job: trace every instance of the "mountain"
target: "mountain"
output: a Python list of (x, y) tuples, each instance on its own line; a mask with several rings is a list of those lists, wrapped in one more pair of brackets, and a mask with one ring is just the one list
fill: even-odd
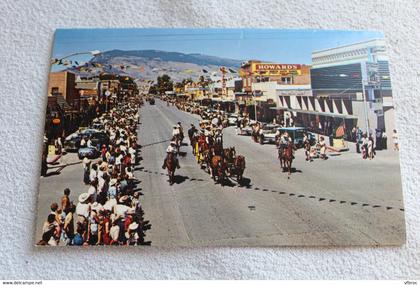
[[(132, 50), (128, 51), (120, 50), (111, 50), (105, 52), (91, 60), (88, 64), (96, 66), (91, 68), (92, 72), (98, 72), (98, 65), (104, 72), (111, 73), (116, 73), (122, 75), (128, 75), (139, 79), (156, 80), (157, 76), (164, 74), (168, 74), (174, 81), (179, 81), (185, 78), (197, 79), (201, 75), (206, 75), (202, 70), (204, 69), (210, 72), (207, 75), (213, 72), (218, 72), (220, 67), (223, 66), (236, 70), (240, 67), (241, 61), (200, 54), (188, 54), (177, 52), (171, 52), (156, 50)], [(75, 68), (70, 69), (77, 72)]]

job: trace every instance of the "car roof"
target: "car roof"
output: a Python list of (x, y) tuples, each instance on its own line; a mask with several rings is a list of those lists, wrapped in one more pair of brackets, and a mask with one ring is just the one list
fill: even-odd
[(297, 130), (306, 130), (306, 128), (304, 127), (281, 127), (277, 129), (284, 130), (292, 130), (290, 131)]

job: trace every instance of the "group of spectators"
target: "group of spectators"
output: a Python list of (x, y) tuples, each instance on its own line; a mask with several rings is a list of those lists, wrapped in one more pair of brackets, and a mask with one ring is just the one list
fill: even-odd
[(118, 105), (95, 120), (103, 125), (103, 130), (109, 137), (109, 144), (101, 146), (99, 158), (92, 160), (86, 157), (83, 160), (83, 182), (88, 187), (86, 192), (79, 195), (76, 202), (72, 202), (70, 189), (66, 188), (60, 204), (54, 203), (50, 206), (51, 210), (43, 226), (41, 239), (37, 245), (72, 245), (76, 246), (87, 245), (139, 245), (150, 244), (144, 240), (146, 230), (150, 229), (151, 225), (143, 219), (144, 213), (139, 200), (141, 193), (136, 187), (137, 181), (133, 174), (134, 166), (139, 163), (138, 155), (140, 151), (137, 142), (137, 125), (139, 121), (139, 115), (138, 111), (141, 99), (117, 104)]

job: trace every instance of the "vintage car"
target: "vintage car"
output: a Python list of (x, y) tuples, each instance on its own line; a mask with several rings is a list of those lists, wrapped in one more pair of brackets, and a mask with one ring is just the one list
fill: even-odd
[(78, 155), (79, 159), (82, 159), (86, 157), (90, 159), (94, 159), (99, 157), (100, 156), (100, 152), (94, 147), (84, 147), (78, 149)]
[(235, 125), (236, 125), (238, 119), (239, 119), (241, 118), (237, 115), (239, 114), (229, 114), (228, 117), (228, 122), (230, 126)]
[(308, 132), (307, 128), (303, 127), (282, 127), (276, 129), (280, 131), (280, 133), (282, 133), (287, 132), (291, 138), (297, 148), (303, 147), (303, 137), (306, 132), (307, 135), (311, 146), (315, 145), (316, 141), (315, 135), (309, 132)]
[(254, 124), (250, 124), (240, 129), (240, 132), (238, 132), (239, 135), (250, 136), (252, 135), (253, 130), (252, 125)]
[(277, 130), (279, 127), (279, 125), (275, 124), (266, 124), (261, 128), (263, 129), (262, 144), (275, 144), (276, 140), (276, 134)]
[(98, 146), (105, 144), (105, 145), (109, 144), (109, 138), (107, 134), (103, 132), (96, 129), (85, 129), (76, 132), (66, 137), (64, 142), (64, 146), (65, 150), (70, 152), (73, 151), (73, 152), (77, 151), (80, 147), (80, 143), (83, 137), (91, 139), (93, 147), (94, 146)]

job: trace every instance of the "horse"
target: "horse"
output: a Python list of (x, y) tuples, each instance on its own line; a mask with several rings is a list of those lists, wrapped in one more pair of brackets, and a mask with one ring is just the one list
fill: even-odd
[(245, 157), (241, 155), (237, 155), (234, 157), (233, 164), (233, 169), (237, 176), (237, 181), (240, 185), (242, 183), (243, 175), (244, 171), (246, 166)]
[[(206, 170), (210, 175), (211, 172), (211, 163), (213, 155), (213, 151), (209, 149), (208, 149), (203, 152), (203, 158), (202, 162), (204, 162)], [(202, 164), (201, 162), (201, 167), (203, 167)]]
[[(224, 182), (226, 175), (225, 173), (227, 168), (227, 164), (225, 160), (222, 156), (218, 155), (216, 155), (212, 157), (211, 162), (211, 173), (213, 180), (219, 183), (223, 186), (224, 186)], [(216, 181), (216, 177), (217, 175), (217, 179)]]
[(236, 153), (235, 147), (230, 147), (228, 148), (224, 148), (222, 152), (222, 155), (226, 160), (228, 164), (228, 174), (230, 175), (232, 171), (233, 165), (234, 160)]
[(172, 185), (174, 184), (174, 178), (175, 170), (178, 166), (179, 168), (178, 162), (176, 158), (174, 153), (170, 152), (172, 153), (168, 153), (166, 160), (165, 158), (164, 166), (167, 170), (169, 178), (169, 182), (171, 186)]
[(286, 171), (288, 171), (288, 175), (291, 175), (291, 171), (293, 159), (294, 159), (293, 152), (293, 151), (295, 148), (294, 144), (292, 142), (288, 142), (286, 147), (284, 148), (282, 152), (280, 150), (279, 152), (279, 156), (280, 164), (283, 169), (284, 173)]
[(235, 147), (230, 147), (228, 148), (224, 148), (223, 151), (223, 156), (227, 159), (228, 163), (233, 163), (234, 157), (235, 159), (236, 152)]
[(205, 151), (209, 149), (209, 145), (207, 144), (206, 139), (204, 135), (200, 135), (202, 136), (198, 137), (196, 144), (196, 149), (197, 163), (200, 164), (203, 160), (203, 155)]

